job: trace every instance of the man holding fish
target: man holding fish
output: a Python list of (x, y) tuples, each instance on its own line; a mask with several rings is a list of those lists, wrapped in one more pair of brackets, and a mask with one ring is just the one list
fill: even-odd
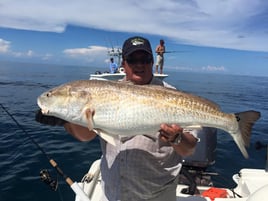
[(175, 201), (177, 181), (181, 166), (182, 157), (192, 154), (197, 142), (194, 132), (184, 132), (184, 128), (214, 127), (223, 130), (232, 136), (245, 158), (249, 158), (245, 147), (249, 145), (252, 126), (260, 117), (260, 113), (252, 110), (236, 113), (223, 113), (217, 104), (203, 98), (176, 90), (166, 83), (152, 77), (153, 57), (151, 46), (148, 40), (142, 37), (131, 37), (124, 42), (122, 52), (123, 59), (122, 64), (126, 74), (124, 80), (117, 82), (94, 80), (80, 80), (64, 84), (41, 94), (36, 101), (41, 109), (36, 116), (37, 121), (51, 125), (63, 125), (68, 132), (81, 141), (88, 141), (99, 135), (103, 154), (100, 167), (102, 178), (103, 195), (101, 199), (113, 201), (138, 200), (158, 201), (163, 200)]
[[(197, 140), (193, 135), (183, 131), (179, 125), (173, 124), (167, 124), (164, 123), (158, 126), (160, 132), (121, 138), (116, 141), (116, 146), (113, 145), (100, 138), (103, 155), (101, 161), (102, 184), (104, 193), (102, 200), (107, 200), (112, 201), (119, 200), (123, 201), (128, 200), (145, 200), (158, 201), (163, 200), (176, 201), (176, 188), (178, 176), (181, 166), (182, 157), (193, 153)], [(150, 43), (148, 40), (142, 37), (131, 37), (124, 42), (122, 55), (123, 59), (122, 63), (127, 77), (121, 82), (131, 82), (137, 85), (155, 84), (167, 87), (171, 87), (166, 83), (154, 78), (152, 73), (153, 61), (153, 55)], [(64, 125), (65, 129), (80, 141), (89, 141), (96, 137), (96, 132), (90, 130), (86, 127), (63, 121), (55, 117), (55, 122), (52, 121), (54, 117), (44, 116), (40, 111), (36, 117), (37, 121), (47, 124), (57, 124)], [(88, 110), (88, 115), (94, 115)]]

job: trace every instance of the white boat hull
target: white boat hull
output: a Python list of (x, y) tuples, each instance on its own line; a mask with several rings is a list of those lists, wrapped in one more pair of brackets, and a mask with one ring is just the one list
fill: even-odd
[[(94, 74), (90, 74), (90, 78), (88, 79), (93, 80), (119, 80), (124, 78), (125, 77), (125, 73), (123, 72), (119, 72), (121, 73), (116, 73), (112, 74), (110, 73)], [(154, 74), (154, 78), (155, 77), (162, 80), (167, 77), (169, 76), (166, 74)]]

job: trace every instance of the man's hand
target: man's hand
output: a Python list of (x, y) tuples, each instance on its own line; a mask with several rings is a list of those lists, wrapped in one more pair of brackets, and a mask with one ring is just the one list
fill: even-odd
[(172, 125), (166, 124), (161, 124), (160, 129), (161, 127), (160, 131), (160, 135), (159, 136), (161, 140), (165, 142), (169, 142), (173, 143), (178, 136), (179, 135), (181, 135), (183, 131), (183, 127), (182, 129), (179, 125), (175, 124), (170, 124)]
[(188, 132), (183, 132), (183, 128), (176, 124), (170, 124), (172, 125), (166, 124), (161, 124), (160, 128), (160, 133), (159, 138), (163, 141), (169, 143), (174, 148), (177, 153), (178, 154), (184, 157), (188, 156), (194, 153), (195, 147), (198, 139)]
[(35, 118), (36, 121), (43, 124), (53, 126), (63, 126), (67, 121), (64, 120), (56, 117), (44, 115), (42, 114), (41, 109), (40, 109), (36, 111)]

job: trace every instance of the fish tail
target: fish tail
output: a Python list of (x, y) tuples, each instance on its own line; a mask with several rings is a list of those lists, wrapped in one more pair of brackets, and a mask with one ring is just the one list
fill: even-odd
[(260, 112), (254, 111), (244, 111), (246, 112), (235, 113), (235, 115), (237, 122), (239, 126), (239, 133), (232, 135), (234, 138), (234, 140), (238, 146), (240, 150), (245, 158), (248, 158), (248, 154), (245, 148), (245, 147), (249, 147), (250, 141), (251, 131), (254, 124), (260, 117), (261, 116)]

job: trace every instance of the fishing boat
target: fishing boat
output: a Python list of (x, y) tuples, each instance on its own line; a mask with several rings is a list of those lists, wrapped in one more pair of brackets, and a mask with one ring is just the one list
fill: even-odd
[[(179, 180), (176, 191), (177, 200), (180, 201), (262, 201), (267, 199), (268, 191), (268, 161), (265, 169), (242, 169), (237, 173), (233, 175), (232, 179), (236, 183), (236, 187), (232, 189), (225, 187), (218, 187), (213, 185), (212, 177), (217, 175), (217, 173), (207, 172), (206, 169), (215, 162), (215, 153), (217, 141), (216, 134), (217, 130), (212, 128), (206, 128), (199, 130), (197, 135), (200, 139), (194, 155), (183, 160), (183, 165), (179, 175)], [(94, 162), (90, 167), (89, 170), (78, 184), (79, 184), (89, 201), (100, 201), (102, 193), (101, 182), (100, 163), (100, 159)], [(82, 201), (79, 196), (76, 196), (75, 201)], [(267, 148), (267, 144), (262, 146)]]
[[(125, 76), (124, 68), (123, 67), (119, 67), (119, 70), (115, 73), (111, 73), (108, 71), (106, 71), (102, 72), (97, 70), (94, 74), (90, 74), (89, 80), (119, 80), (124, 78)], [(120, 66), (121, 62), (122, 52), (121, 48), (117, 48), (117, 50), (114, 50), (114, 48), (110, 49), (112, 50), (108, 50), (108, 54), (109, 58), (117, 58), (117, 65)], [(167, 77), (168, 77), (168, 74), (162, 74), (154, 73), (154, 77), (155, 77), (162, 80)]]
[[(100, 71), (96, 71), (95, 74), (90, 74), (90, 78), (88, 79), (93, 80), (119, 80), (124, 78), (125, 76), (124, 70), (121, 66), (121, 68), (119, 68), (119, 72), (115, 73), (105, 72), (101, 73)], [(167, 77), (169, 76), (166, 74), (160, 74), (154, 73), (154, 77), (155, 77), (162, 80)]]

